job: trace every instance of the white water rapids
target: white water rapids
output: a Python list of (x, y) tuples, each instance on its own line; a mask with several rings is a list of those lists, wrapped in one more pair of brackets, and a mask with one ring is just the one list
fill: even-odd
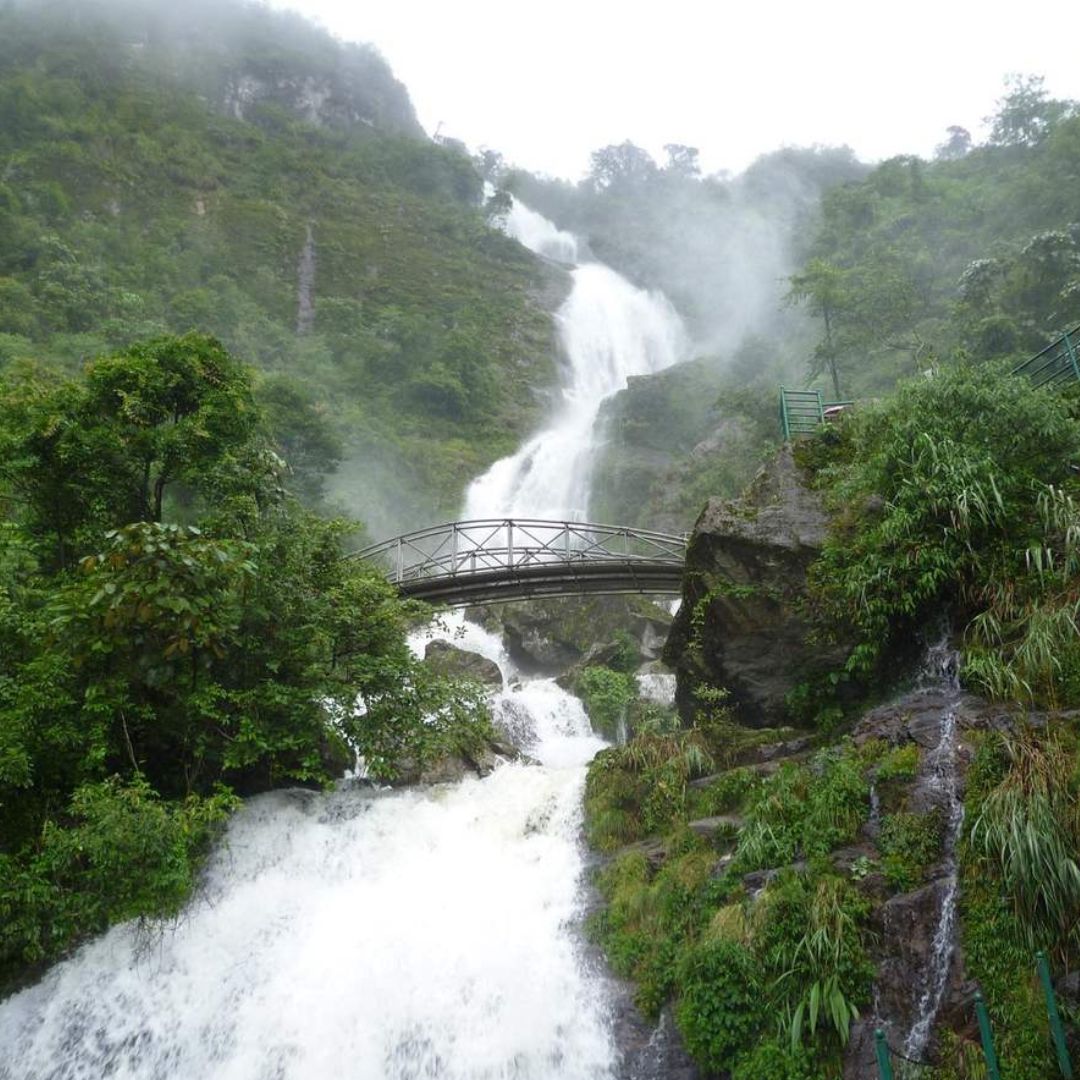
[[(0, 1080), (434, 1080), (607, 1080), (620, 1070), (612, 1029), (610, 986), (582, 946), (579, 933), (584, 908), (581, 802), (587, 764), (604, 743), (593, 734), (580, 703), (550, 680), (518, 680), (499, 639), (457, 617), (448, 620), (452, 641), (497, 661), (507, 685), (493, 699), (493, 713), (537, 764), (505, 763), (490, 776), (439, 787), (392, 792), (348, 783), (334, 793), (277, 792), (249, 801), (210, 860), (202, 892), (175, 924), (116, 927), (52, 970), (40, 983), (0, 1003)], [(593, 427), (600, 405), (632, 375), (659, 370), (681, 358), (683, 337), (678, 318), (664, 299), (637, 289), (606, 267), (591, 263), (573, 271), (573, 290), (557, 317), (568, 370), (561, 403), (551, 425), (473, 484), (465, 516), (581, 517), (587, 512)], [(546, 257), (574, 261), (576, 241), (519, 204), (510, 215), (507, 229)]]

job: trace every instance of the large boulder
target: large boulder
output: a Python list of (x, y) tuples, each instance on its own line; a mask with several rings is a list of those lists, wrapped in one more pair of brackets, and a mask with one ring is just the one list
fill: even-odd
[(502, 673), (495, 662), (477, 653), (466, 650), (444, 641), (434, 640), (427, 645), (424, 658), (427, 665), (440, 674), (460, 678), (467, 679), (493, 689), (501, 689), (503, 682)]
[(843, 665), (847, 647), (808, 643), (808, 626), (800, 610), (809, 565), (817, 558), (826, 537), (828, 520), (820, 495), (809, 488), (788, 446), (761, 470), (742, 498), (736, 501), (710, 500), (696, 523), (688, 549), (682, 601), (662, 656), (677, 673), (677, 703), (684, 716), (692, 715), (698, 686), (724, 687), (731, 693), (740, 721), (754, 727), (776, 726), (786, 721), (786, 696), (800, 683)]

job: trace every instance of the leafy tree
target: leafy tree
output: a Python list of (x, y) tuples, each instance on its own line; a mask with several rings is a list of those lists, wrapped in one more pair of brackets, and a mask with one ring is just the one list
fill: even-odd
[(947, 138), (935, 148), (935, 159), (942, 161), (953, 161), (961, 159), (971, 151), (973, 143), (970, 132), (962, 126), (953, 125), (946, 129)]
[(0, 473), (29, 508), (31, 528), (55, 541), (56, 563), (65, 565), (70, 551), (84, 547), (93, 532), (132, 521), (161, 521), (166, 492), (172, 484), (184, 487), (186, 496), (254, 492), (270, 475), (274, 463), (251, 453), (257, 422), (248, 373), (213, 339), (198, 335), (156, 340), (89, 364), (84, 381), (50, 385), (39, 380), (14, 385), (0, 401), (0, 439), (5, 453)]
[(1070, 103), (1050, 99), (1044, 87), (1045, 78), (1039, 76), (1010, 75), (1006, 79), (1007, 94), (998, 102), (998, 112), (988, 119), (992, 124), (990, 139), (992, 144), (1004, 146), (1033, 146), (1044, 140), (1054, 126), (1070, 112)]
[(803, 272), (792, 276), (790, 283), (789, 302), (806, 303), (813, 314), (823, 318), (824, 338), (816, 350), (810, 372), (815, 376), (825, 370), (829, 371), (836, 400), (841, 398), (840, 383), (837, 360), (837, 343), (835, 334), (839, 324), (851, 307), (852, 300), (846, 286), (848, 275), (844, 270), (819, 259), (809, 262)]
[(592, 152), (589, 179), (595, 190), (600, 191), (610, 190), (623, 191), (644, 185), (657, 174), (657, 166), (649, 153), (628, 140), (620, 144), (612, 144)]
[(681, 177), (692, 178), (700, 176), (699, 152), (698, 148), (676, 143), (670, 143), (664, 145), (664, 150), (667, 155), (665, 171)]

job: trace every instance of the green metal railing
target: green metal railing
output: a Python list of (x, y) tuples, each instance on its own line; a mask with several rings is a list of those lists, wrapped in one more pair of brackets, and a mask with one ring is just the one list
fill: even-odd
[(827, 421), (829, 410), (837, 410), (852, 405), (853, 401), (825, 401), (820, 390), (793, 390), (780, 386), (780, 420), (785, 442), (799, 436), (812, 434)]
[[(1064, 1080), (1073, 1080), (1074, 1072), (1058, 1007), (1048, 962), (1044, 953), (1038, 952), (1035, 957), (1038, 976), (1043, 989), (1050, 1032), (1060, 1074)], [(932, 1068), (929, 1063), (912, 1061), (889, 1045), (884, 1029), (879, 1028), (874, 1031), (874, 1048), (879, 1080), (913, 1080), (922, 1075), (928, 1075)], [(979, 1034), (982, 1056), (988, 1080), (1002, 1080), (1002, 1073), (994, 1042), (989, 1015), (981, 991), (974, 994), (974, 1008)]]
[(1080, 380), (1080, 324), (1065, 333), (1041, 351), (1012, 370), (1012, 374), (1026, 377), (1036, 386), (1052, 386), (1063, 385)]

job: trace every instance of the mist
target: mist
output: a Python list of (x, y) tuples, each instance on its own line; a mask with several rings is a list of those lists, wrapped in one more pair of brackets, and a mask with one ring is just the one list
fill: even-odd
[(508, 168), (502, 171), (501, 182), (525, 202), (585, 240), (591, 253), (640, 285), (662, 290), (681, 312), (694, 339), (696, 354), (729, 359), (746, 339), (765, 334), (775, 338), (797, 332), (806, 319), (786, 304), (787, 280), (799, 262), (818, 215), (821, 197), (830, 187), (860, 179), (870, 171), (847, 147), (784, 148), (763, 156), (739, 176), (699, 175), (695, 148), (669, 144), (667, 163), (659, 164), (646, 151), (628, 142), (595, 151), (590, 176), (576, 185)]

